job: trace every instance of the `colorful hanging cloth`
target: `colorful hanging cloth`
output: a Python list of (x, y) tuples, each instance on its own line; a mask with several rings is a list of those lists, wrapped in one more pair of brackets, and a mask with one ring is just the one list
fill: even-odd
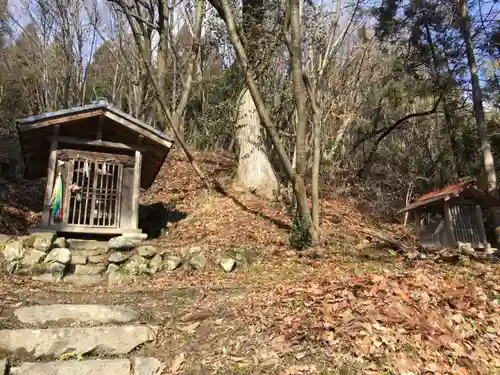
[(62, 219), (62, 180), (61, 173), (59, 173), (56, 179), (53, 190), (51, 201), (51, 208), (52, 206), (51, 214), (52, 218), (56, 221), (61, 221)]

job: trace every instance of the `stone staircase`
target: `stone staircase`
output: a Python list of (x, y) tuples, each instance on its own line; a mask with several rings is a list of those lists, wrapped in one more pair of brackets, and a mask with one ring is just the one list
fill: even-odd
[[(139, 314), (132, 310), (120, 307), (99, 305), (47, 305), (41, 306), (20, 307), (13, 312), (20, 322), (31, 328), (0, 330), (0, 375), (160, 375), (166, 367), (158, 360), (153, 358), (133, 357), (132, 352), (141, 345), (155, 340), (159, 327), (138, 324)], [(36, 328), (47, 326), (51, 328)]]

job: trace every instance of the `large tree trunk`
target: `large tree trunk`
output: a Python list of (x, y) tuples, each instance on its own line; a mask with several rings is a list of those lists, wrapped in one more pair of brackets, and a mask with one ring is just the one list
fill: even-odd
[(472, 92), (474, 107), (474, 113), (479, 134), (483, 156), (485, 169), (487, 177), (487, 188), (489, 192), (496, 192), (497, 184), (496, 179), (496, 175), (493, 156), (490, 142), (486, 127), (485, 117), (482, 99), (482, 91), (480, 85), (474, 51), (472, 42), (471, 27), (466, 0), (460, 0), (461, 30), (466, 47), (468, 62), (471, 78)]
[[(235, 132), (239, 147), (238, 166), (234, 182), (236, 186), (252, 192), (259, 196), (268, 199), (276, 198), (279, 190), (279, 183), (265, 150), (265, 146), (261, 135), (262, 130), (259, 115), (250, 92), (245, 86), (240, 94), (237, 111), (238, 114)], [(259, 50), (257, 41), (259, 37), (259, 28), (263, 20), (263, 4), (262, 0), (243, 0), (243, 26), (245, 32), (253, 42), (249, 48), (248, 54), (250, 64), (255, 64)]]
[(261, 129), (260, 118), (249, 90), (245, 87), (240, 95), (236, 128), (236, 137), (239, 146), (238, 167), (234, 182), (236, 185), (267, 199), (272, 199), (276, 197), (279, 188), (279, 184), (270, 162), (265, 152), (261, 134)]

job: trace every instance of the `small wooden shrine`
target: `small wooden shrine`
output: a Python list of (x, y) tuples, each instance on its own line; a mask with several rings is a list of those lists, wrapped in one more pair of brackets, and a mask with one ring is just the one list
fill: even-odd
[(424, 195), (414, 200), (406, 207), (398, 212), (403, 213), (409, 212), (413, 214), (415, 219), (415, 225), (419, 241), (423, 246), (433, 248), (456, 247), (461, 243), (467, 243), (476, 249), (489, 248), (493, 242), (496, 246), (498, 241), (497, 237), (500, 226), (500, 201), (495, 197), (479, 188), (474, 180), (468, 180)]
[(60, 232), (107, 234), (140, 233), (138, 226), (139, 212), (138, 200), (140, 188), (150, 188), (174, 141), (159, 131), (113, 107), (103, 100), (95, 104), (33, 116), (16, 121), (25, 165), (25, 178), (32, 179), (47, 177), (47, 181), (41, 223), (37, 230), (48, 230)]

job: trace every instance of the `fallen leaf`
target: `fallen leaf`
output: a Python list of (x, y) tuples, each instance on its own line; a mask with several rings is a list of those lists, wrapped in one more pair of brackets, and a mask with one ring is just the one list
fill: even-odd
[(199, 322), (207, 319), (212, 317), (213, 315), (213, 313), (205, 311), (206, 312), (190, 313), (186, 314), (181, 320), (184, 322), (188, 322), (192, 321)]
[(184, 353), (180, 353), (172, 362), (170, 369), (170, 370), (172, 373), (176, 373), (180, 368), (182, 364), (184, 361), (185, 357)]
[(241, 362), (245, 360), (245, 358), (243, 357), (230, 357), (231, 360), (237, 362)]
[(195, 332), (196, 328), (200, 325), (200, 322), (195, 322), (191, 324), (183, 327), (178, 328), (180, 329), (180, 330), (191, 334)]
[(300, 352), (296, 354), (295, 357), (298, 360), (300, 360), (306, 356), (306, 353), (302, 352)]
[(492, 326), (487, 326), (486, 328), (486, 332), (491, 333), (496, 333), (496, 328)]
[(459, 323), (462, 321), (462, 315), (459, 313), (454, 315), (453, 314), (452, 319), (453, 321), (458, 324)]
[(430, 363), (426, 365), (425, 370), (427, 372), (429, 372), (434, 373), (438, 371), (438, 367), (436, 363)]
[(457, 343), (451, 343), (450, 346), (453, 349), (457, 356), (465, 356), (466, 354), (466, 352), (462, 345), (461, 345)]

